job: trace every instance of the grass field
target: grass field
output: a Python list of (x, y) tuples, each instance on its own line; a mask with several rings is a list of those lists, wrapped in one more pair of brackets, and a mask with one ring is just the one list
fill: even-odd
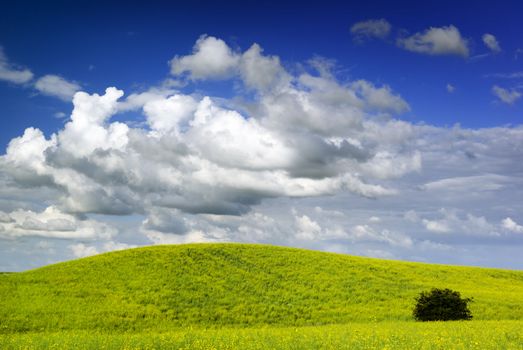
[(364, 323), (352, 323), (345, 325), (331, 325), (327, 326), (280, 328), (275, 327), (261, 328), (247, 328), (233, 329), (227, 328), (207, 330), (189, 329), (158, 333), (118, 333), (74, 331), (43, 333), (11, 334), (0, 336), (0, 349), (137, 349), (240, 349), (244, 350), (255, 349), (368, 349), (438, 349), (519, 350), (523, 348), (523, 335), (522, 331), (523, 321), (475, 321), (418, 323), (398, 321), (396, 322)]
[[(272, 246), (233, 244), (194, 244), (188, 245), (148, 247), (110, 253), (54, 265), (22, 273), (0, 274), (0, 348), (72, 348), (93, 348), (227, 348), (256, 349), (276, 347), (285, 349), (316, 348), (367, 348), (479, 348), (523, 348), (523, 342), (519, 330), (523, 328), (523, 272), (480, 268), (434, 265), (382, 260)], [(475, 298), (471, 306), (474, 322), (415, 323), (411, 315), (415, 296), (433, 286), (459, 290), (463, 296)]]

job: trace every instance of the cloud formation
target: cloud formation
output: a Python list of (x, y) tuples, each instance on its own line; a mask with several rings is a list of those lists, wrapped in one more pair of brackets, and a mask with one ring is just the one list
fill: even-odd
[[(278, 56), (265, 53), (257, 43), (244, 50), (233, 50), (221, 39), (205, 36), (199, 38), (192, 53), (176, 56), (175, 84), (169, 82), (129, 95), (113, 86), (101, 93), (75, 92), (72, 111), (64, 127), (49, 136), (33, 126), (11, 141), (0, 159), (0, 239), (68, 239), (66, 249), (73, 256), (84, 256), (131, 245), (194, 242), (256, 242), (296, 246), (357, 254), (420, 260), (420, 254), (432, 261), (463, 263), (473, 241), (475, 247), (502, 247), (523, 245), (519, 228), (522, 194), (520, 151), (523, 146), (523, 128), (507, 127), (479, 129), (445, 128), (406, 122), (398, 117), (410, 110), (410, 104), (389, 86), (362, 79), (338, 81), (327, 60), (316, 58), (296, 72), (285, 68)], [(233, 97), (205, 95), (185, 86), (216, 78), (232, 85)], [(208, 47), (221, 52), (222, 63), (207, 66)], [(141, 121), (121, 121), (129, 110), (141, 113)]]
[(522, 96), (521, 93), (516, 90), (512, 89), (509, 90), (495, 85), (492, 88), (492, 93), (497, 97), (504, 103), (510, 105), (516, 102)]
[[(23, 186), (29, 181), (50, 183), (64, 192), (57, 206), (72, 213), (126, 214), (147, 212), (153, 207), (175, 208), (183, 212), (239, 215), (264, 198), (316, 196), (348, 191), (367, 197), (375, 197), (392, 194), (395, 190), (371, 183), (372, 179), (384, 179), (419, 169), (419, 154), (398, 154), (401, 149), (380, 151), (381, 137), (378, 130), (405, 128), (401, 122), (364, 120), (374, 115), (403, 113), (409, 109), (408, 104), (387, 86), (380, 86), (361, 80), (343, 86), (333, 79), (306, 73), (294, 78), (280, 65), (277, 57), (263, 55), (260, 47), (255, 44), (238, 59), (238, 75), (247, 87), (259, 91), (258, 106), (248, 115), (224, 107), (209, 97), (200, 98), (179, 93), (141, 100), (148, 129), (131, 128), (125, 123), (108, 121), (121, 109), (123, 92), (115, 88), (108, 88), (104, 95), (79, 92), (74, 95), (71, 119), (62, 130), (47, 139), (39, 130), (30, 128), (20, 137), (12, 140), (2, 161), (11, 172), (12, 179)], [(226, 52), (232, 52), (223, 42), (211, 37), (201, 37), (197, 43), (198, 50), (217, 43)], [(196, 68), (207, 63), (203, 61), (190, 69), (189, 78), (204, 77)], [(399, 157), (394, 165), (387, 165), (387, 159), (397, 153)], [(369, 180), (363, 180), (359, 175), (363, 171)]]
[(188, 72), (191, 79), (196, 80), (210, 78), (223, 78), (229, 76), (238, 63), (238, 57), (227, 45), (223, 40), (210, 36), (202, 35), (195, 44), (191, 55), (183, 56), (175, 56), (170, 62), (172, 74), (177, 75)]
[(115, 229), (103, 223), (88, 219), (81, 220), (74, 216), (61, 211), (55, 207), (51, 206), (40, 212), (34, 212), (30, 210), (19, 209), (9, 213), (9, 221), (3, 221), (4, 230), (0, 233), (0, 237), (13, 238), (26, 236), (71, 239), (108, 239), (118, 233)]
[(487, 33), (482, 36), (482, 40), (486, 47), (490, 49), (492, 52), (497, 53), (501, 51), (501, 49), (498, 41), (494, 35)]
[(456, 55), (464, 57), (469, 57), (469, 49), (467, 40), (462, 37), (458, 29), (454, 25), (449, 26), (437, 27), (430, 27), (422, 33), (420, 32), (408, 37), (401, 37), (397, 39), (397, 45), (406, 50), (419, 53), (431, 55)]
[(43, 94), (51, 96), (57, 97), (65, 101), (71, 101), (75, 93), (81, 89), (80, 85), (74, 82), (70, 82), (59, 76), (55, 75), (45, 75), (37, 80), (34, 85), (35, 89)]
[(0, 47), (0, 80), (2, 80), (16, 84), (23, 84), (31, 81), (33, 77), (33, 73), (29, 69), (17, 67), (9, 62), (7, 56), (6, 56), (2, 47)]
[(502, 220), (502, 227), (512, 232), (521, 233), (523, 233), (523, 226), (518, 224), (513, 220), (509, 217), (508, 217)]
[(135, 245), (131, 245), (123, 243), (120, 243), (112, 241), (109, 241), (98, 247), (95, 245), (88, 245), (84, 243), (80, 243), (74, 244), (69, 245), (69, 248), (73, 254), (77, 258), (81, 258), (107, 252), (128, 249), (136, 247)]
[(45, 95), (56, 97), (64, 101), (70, 101), (75, 93), (81, 89), (80, 85), (74, 82), (71, 82), (57, 75), (48, 74), (39, 78), (35, 81), (33, 81), (34, 74), (27, 68), (21, 68), (9, 62), (1, 46), (0, 47), (0, 80), (7, 81), (16, 84), (25, 84), (32, 87), (39, 92)]
[(389, 35), (391, 30), (391, 26), (389, 22), (383, 18), (381, 19), (374, 19), (358, 22), (351, 26), (350, 31), (355, 41), (360, 42), (373, 38), (384, 39)]

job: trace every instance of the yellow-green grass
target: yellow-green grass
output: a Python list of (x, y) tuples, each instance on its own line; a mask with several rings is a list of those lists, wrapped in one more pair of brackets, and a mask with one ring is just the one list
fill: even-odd
[[(52, 332), (71, 331), (72, 337), (90, 336), (91, 332), (168, 332), (178, 329), (173, 339), (190, 326), (196, 329), (213, 328), (315, 326), (330, 324), (345, 324), (350, 322), (403, 321), (389, 327), (412, 327), (417, 333), (428, 327), (454, 328), (446, 325), (425, 326), (414, 323), (411, 315), (415, 297), (422, 291), (433, 287), (448, 288), (460, 291), (464, 297), (474, 297), (470, 307), (475, 320), (523, 320), (523, 271), (421, 264), (356, 257), (338, 254), (262, 245), (226, 244), (192, 244), (171, 246), (157, 246), (120, 251), (53, 265), (26, 272), (0, 275), (0, 334), (27, 332), (49, 332), (41, 338), (58, 339)], [(471, 323), (464, 327), (460, 322), (458, 327), (486, 328), (498, 323)], [(113, 338), (115, 342), (134, 341), (133, 336), (124, 335)], [(346, 328), (317, 328), (333, 332), (359, 326), (351, 325)], [(247, 338), (259, 331), (244, 330)], [(522, 323), (499, 323), (509, 328)], [(267, 338), (279, 330), (265, 330)], [(307, 328), (308, 334), (317, 334), (316, 328)], [(345, 331), (342, 337), (352, 337), (350, 331)], [(292, 331), (280, 330), (292, 337)], [(154, 337), (142, 341), (155, 342)], [(201, 331), (200, 335), (214, 334)]]
[(397, 321), (396, 322), (362, 323), (308, 327), (276, 328), (278, 327), (232, 329), (228, 328), (204, 330), (200, 329), (189, 329), (158, 333), (154, 332), (142, 333), (115, 333), (84, 331), (67, 331), (56, 333), (23, 333), (0, 335), (0, 348), (5, 350), (16, 349), (73, 349), (77, 350), (96, 349), (239, 349), (243, 350), (258, 349), (349, 349), (353, 350), (364, 349), (439, 349), (518, 350), (523, 348), (522, 321), (473, 321), (420, 323)]

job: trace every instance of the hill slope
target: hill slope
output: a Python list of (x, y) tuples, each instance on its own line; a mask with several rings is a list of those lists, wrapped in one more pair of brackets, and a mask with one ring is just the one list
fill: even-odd
[(0, 275), (0, 332), (71, 329), (138, 330), (153, 328), (158, 330), (190, 325), (206, 327), (260, 325), (311, 325), (376, 320), (410, 320), (415, 297), (420, 291), (435, 287), (445, 287), (461, 291), (463, 296), (474, 297), (471, 309), (475, 319), (523, 319), (523, 272), (479, 268), (433, 265), (382, 260), (272, 246), (235, 244), (193, 244), (170, 246), (156, 246), (119, 251), (49, 266), (26, 272)]

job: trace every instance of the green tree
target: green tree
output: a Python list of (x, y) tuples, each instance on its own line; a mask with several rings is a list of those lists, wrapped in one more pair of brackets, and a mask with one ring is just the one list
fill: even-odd
[(419, 321), (436, 321), (459, 320), (469, 320), (473, 318), (467, 304), (472, 301), (472, 298), (462, 298), (459, 292), (448, 289), (440, 289), (434, 288), (430, 291), (421, 292), (419, 296), (416, 299), (417, 302), (414, 308), (413, 313), (414, 318)]

